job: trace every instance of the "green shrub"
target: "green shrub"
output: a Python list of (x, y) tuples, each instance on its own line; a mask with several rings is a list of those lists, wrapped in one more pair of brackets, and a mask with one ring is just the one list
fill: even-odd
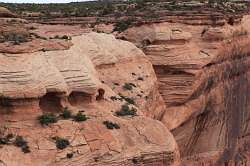
[(109, 98), (113, 101), (117, 101), (118, 100), (122, 101), (124, 99), (122, 97), (112, 96)]
[(31, 152), (28, 145), (26, 140), (21, 136), (17, 136), (15, 140), (14, 145), (21, 148), (24, 153), (30, 153)]
[(67, 139), (58, 137), (55, 137), (56, 143), (56, 147), (61, 150), (66, 148), (66, 147), (70, 145), (70, 143)]
[(129, 83), (129, 85), (133, 86), (131, 87), (135, 87), (137, 86), (133, 83)]
[(86, 115), (85, 115), (80, 112), (79, 112), (74, 116), (74, 120), (78, 122), (86, 121), (88, 119)]
[(120, 126), (117, 124), (110, 121), (104, 121), (103, 124), (109, 129), (120, 129)]
[(119, 112), (118, 110), (116, 113), (117, 116), (130, 116), (128, 115), (132, 116), (135, 116), (137, 111), (136, 110), (135, 108), (131, 108), (131, 110), (127, 104), (124, 104), (124, 106), (123, 104), (121, 108)]
[(119, 100), (121, 99), (115, 96), (111, 96), (110, 99), (113, 101)]
[(38, 117), (38, 119), (41, 125), (47, 125), (51, 123), (56, 123), (57, 121), (57, 117), (52, 113), (44, 113), (44, 114)]
[(123, 89), (126, 90), (132, 90), (133, 88), (133, 87), (130, 83), (126, 83), (123, 85)]
[(129, 18), (125, 20), (121, 20), (115, 23), (114, 26), (114, 31), (122, 32), (128, 29), (130, 26), (135, 20), (131, 18)]
[(10, 144), (11, 143), (11, 139), (15, 137), (14, 136), (13, 134), (9, 134), (3, 137), (0, 137), (0, 145)]
[(135, 102), (133, 98), (130, 98), (121, 94), (120, 92), (119, 95), (121, 98), (122, 99), (126, 101), (127, 103), (135, 105)]
[(124, 96), (124, 99), (127, 103), (135, 105), (135, 102), (133, 98), (131, 98)]
[(22, 136), (17, 136), (14, 143), (17, 147), (21, 147), (26, 145), (27, 143)]
[(23, 153), (30, 153), (31, 152), (29, 148), (29, 146), (24, 146), (21, 148)]
[(8, 139), (5, 137), (0, 137), (0, 145), (4, 145), (9, 143), (9, 139)]
[(72, 115), (70, 110), (66, 107), (66, 109), (65, 107), (61, 115), (60, 116), (64, 119), (70, 119)]

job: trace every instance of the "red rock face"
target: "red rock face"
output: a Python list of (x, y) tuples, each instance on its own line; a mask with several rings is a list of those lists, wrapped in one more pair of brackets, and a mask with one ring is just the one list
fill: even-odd
[[(146, 117), (143, 113), (151, 117), (160, 116), (165, 109), (157, 100), (163, 101), (157, 90), (157, 80), (152, 65), (146, 58), (142, 51), (131, 43), (115, 39), (112, 35), (90, 33), (72, 38), (73, 45), (68, 50), (44, 51), (11, 54), (7, 53), (0, 53), (0, 142), (0, 164), (13, 166), (72, 165), (91, 166), (150, 165), (160, 166), (171, 165), (179, 165), (179, 150), (172, 134), (163, 124), (156, 120)], [(65, 120), (61, 114), (66, 108), (73, 114)], [(155, 115), (155, 109), (159, 114)], [(118, 111), (124, 111), (118, 115)], [(56, 116), (56, 120), (50, 117)], [(48, 116), (41, 118), (44, 114)]]
[[(140, 23), (135, 27), (130, 28), (117, 36), (128, 40), (142, 48), (143, 52), (131, 43), (115, 39), (112, 35), (88, 33), (89, 29), (82, 29), (78, 26), (39, 25), (31, 24), (37, 27), (32, 30), (20, 20), (16, 23), (9, 23), (3, 22), (0, 28), (0, 39), (5, 38), (4, 33), (13, 33), (26, 37), (27, 41), (20, 43), (9, 41), (0, 43), (0, 165), (20, 166), (59, 165), (113, 166), (128, 165), (163, 166), (169, 165), (174, 166), (181, 165), (185, 166), (216, 165), (249, 165), (250, 157), (249, 121), (250, 117), (249, 106), (249, 57), (250, 51), (248, 34), (249, 16), (243, 18), (242, 27), (240, 23), (242, 16), (233, 16), (217, 15), (200, 15), (196, 13), (180, 17), (161, 15), (160, 19)], [(48, 112), (56, 115), (56, 120), (47, 125), (39, 125), (40, 116)], [(65, 35), (74, 36), (71, 41), (56, 39), (50, 39), (57, 35)], [(110, 34), (112, 27), (98, 26), (95, 30), (103, 30)], [(70, 110), (72, 114), (68, 119), (61, 113), (66, 110)], [(59, 19), (59, 23), (65, 23), (65, 18)], [(80, 17), (76, 22), (82, 21)], [(20, 141), (20, 136), (25, 139)]]
[[(233, 164), (238, 165), (242, 164), (249, 165), (249, 143), (250, 139), (248, 135), (249, 131), (249, 80), (249, 40), (247, 30), (243, 28), (240, 24), (232, 26), (225, 23), (224, 26), (209, 28), (205, 26), (193, 26), (175, 23), (154, 23), (131, 28), (119, 35), (135, 43), (140, 46), (153, 64), (159, 83), (159, 90), (166, 104), (166, 109), (161, 115), (159, 119), (171, 130), (178, 144), (180, 151), (183, 165), (226, 165)], [(245, 28), (250, 25), (245, 17), (243, 23)], [(147, 45), (142, 44), (145, 40), (149, 41)]]

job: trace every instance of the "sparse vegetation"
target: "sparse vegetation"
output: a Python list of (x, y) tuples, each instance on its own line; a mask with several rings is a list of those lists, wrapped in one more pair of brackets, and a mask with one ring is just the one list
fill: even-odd
[(21, 43), (28, 42), (28, 36), (24, 34), (20, 34), (12, 32), (8, 33), (1, 33), (0, 36), (0, 43), (7, 42), (13, 42), (14, 45), (19, 45)]
[(136, 109), (132, 107), (133, 108), (128, 108), (130, 107), (126, 104), (125, 104), (123, 105), (122, 105), (121, 109), (118, 111), (116, 113), (117, 116), (135, 116), (137, 111), (136, 110)]
[(0, 138), (0, 145), (4, 145), (9, 144), (11, 143), (11, 139), (14, 138), (13, 134), (8, 134), (7, 136), (1, 137)]
[(38, 119), (41, 125), (47, 125), (51, 123), (56, 123), (57, 121), (57, 117), (52, 113), (44, 113), (44, 114), (38, 117)]
[(126, 96), (121, 96), (123, 100), (124, 99), (127, 103), (135, 105), (135, 102), (133, 98), (130, 98)]
[(135, 20), (131, 18), (129, 18), (125, 20), (121, 20), (115, 23), (114, 27), (114, 31), (122, 32), (128, 29), (129, 27)]
[(29, 153), (31, 152), (27, 142), (23, 137), (18, 135), (19, 136), (15, 136), (12, 134), (8, 134), (5, 136), (0, 137), (0, 145), (15, 145), (17, 147), (21, 148), (21, 149), (23, 153)]
[(133, 98), (131, 98), (124, 96), (123, 98), (127, 103), (135, 105), (135, 102)]
[(113, 101), (120, 100), (122, 100), (122, 98), (119, 98), (115, 96), (112, 96), (109, 98)]
[(58, 120), (65, 119), (65, 120), (72, 119), (77, 122), (80, 122), (85, 121), (89, 118), (81, 112), (79, 112), (75, 115), (72, 115), (72, 112), (66, 107), (65, 107), (62, 112), (61, 114), (57, 115), (53, 113), (45, 113), (37, 118), (41, 125), (49, 125), (49, 124), (58, 122)]
[(61, 115), (60, 116), (64, 119), (70, 119), (72, 116), (72, 114), (70, 110), (66, 107), (66, 109), (65, 107)]
[(125, 100), (127, 103), (135, 105), (135, 103), (134, 99), (123, 95), (121, 93), (117, 94), (121, 97), (113, 96), (111, 96), (110, 99), (114, 101), (121, 100), (119, 101)]
[(56, 140), (55, 144), (56, 142), (56, 147), (61, 150), (64, 149), (70, 145), (70, 143), (67, 139), (59, 137), (54, 137), (55, 141)]
[(14, 144), (16, 146), (21, 148), (24, 153), (30, 153), (31, 152), (28, 145), (26, 140), (21, 136), (16, 136), (16, 138)]
[(74, 120), (78, 122), (86, 121), (88, 118), (87, 116), (80, 112), (79, 112), (74, 116)]
[(123, 85), (123, 89), (126, 90), (132, 90), (133, 88), (133, 87), (130, 83), (126, 83)]
[(120, 129), (120, 126), (116, 123), (114, 123), (110, 121), (104, 121), (103, 124), (109, 129)]

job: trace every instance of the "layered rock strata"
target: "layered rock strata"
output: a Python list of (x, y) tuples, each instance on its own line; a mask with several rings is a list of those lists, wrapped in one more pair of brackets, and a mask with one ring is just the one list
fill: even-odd
[(226, 23), (224, 26), (220, 27), (209, 24), (212, 26), (194, 26), (175, 23), (160, 23), (148, 24), (130, 28), (118, 36), (133, 42), (139, 47), (141, 47), (152, 63), (159, 81), (159, 90), (166, 104), (166, 109), (158, 120), (161, 120), (172, 132), (179, 146), (183, 165), (228, 165), (232, 164), (239, 165), (249, 165), (249, 113), (249, 95), (248, 91), (249, 87), (249, 46), (248, 32), (249, 22), (248, 17), (244, 17), (241, 24), (230, 25)]
[[(151, 64), (142, 52), (132, 44), (128, 42), (117, 40), (111, 35), (91, 33), (72, 38), (73, 45), (69, 50), (46, 51), (31, 53), (16, 54), (0, 53), (0, 114), (0, 138), (5, 138), (6, 135), (22, 136), (26, 141), (31, 153), (23, 153), (21, 149), (11, 144), (1, 145), (0, 152), (0, 165), (16, 166), (29, 165), (35, 166), (44, 165), (88, 165), (110, 165), (114, 166), (123, 165), (152, 165), (157, 166), (178, 165), (179, 159), (179, 151), (173, 136), (163, 124), (158, 121), (145, 117), (143, 113), (156, 108), (161, 112), (165, 109), (163, 105), (158, 105), (158, 100), (162, 100), (158, 93), (156, 77)], [(60, 120), (56, 123), (45, 126), (40, 125), (37, 117), (46, 112), (51, 112), (57, 115), (66, 107), (74, 114), (80, 111), (88, 117), (87, 121), (79, 122), (68, 120)], [(123, 117), (117, 116), (115, 112), (120, 110), (122, 105), (126, 104), (126, 101), (131, 103), (128, 107), (136, 109), (136, 116), (127, 116)], [(58, 149), (54, 139), (59, 137), (67, 139), (71, 144), (64, 149)], [(119, 124), (119, 129), (109, 130), (102, 122), (109, 121)], [(129, 84), (133, 89), (126, 88), (125, 84)]]

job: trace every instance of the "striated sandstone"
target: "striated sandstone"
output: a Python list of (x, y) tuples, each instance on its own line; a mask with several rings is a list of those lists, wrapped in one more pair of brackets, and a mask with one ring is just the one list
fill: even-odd
[[(1, 96), (0, 109), (1, 114), (0, 118), (1, 136), (10, 133), (23, 136), (27, 140), (31, 153), (24, 154), (19, 148), (12, 145), (3, 145), (0, 149), (0, 164), (10, 166), (35, 165), (84, 165), (88, 166), (92, 165), (101, 166), (110, 165), (114, 166), (123, 165), (153, 165), (157, 166), (174, 165), (179, 165), (179, 151), (173, 136), (163, 124), (158, 121), (145, 117), (143, 113), (149, 109), (149, 113), (153, 116), (151, 111), (156, 107), (160, 114), (165, 108), (158, 104), (158, 99), (162, 100), (157, 91), (157, 80), (151, 64), (145, 57), (142, 51), (129, 42), (118, 40), (112, 35), (90, 33), (72, 38), (73, 45), (67, 50), (62, 50), (16, 54), (0, 53), (0, 92)], [(44, 112), (60, 113), (66, 105), (74, 114), (82, 110), (90, 119), (80, 123), (70, 120), (60, 120), (56, 123), (48, 126), (40, 126), (36, 118)], [(111, 100), (112, 95), (119, 97), (118, 93), (134, 99), (136, 105), (129, 105), (137, 109), (137, 116), (120, 117), (114, 116), (115, 111), (119, 110), (125, 102), (124, 100)], [(53, 139), (56, 135), (69, 140), (70, 144), (66, 149), (58, 150)], [(102, 123), (106, 120), (112, 121), (120, 125), (120, 129), (114, 130), (108, 130)], [(126, 83), (132, 83), (136, 86), (129, 91), (121, 87)], [(100, 94), (100, 88), (105, 92), (103, 97), (100, 101), (96, 96)], [(67, 158), (67, 153), (73, 153), (73, 158)]]
[[(176, 23), (157, 23), (147, 24), (131, 28), (120, 34), (124, 38), (142, 48), (144, 52), (152, 63), (159, 82), (159, 90), (166, 104), (166, 110), (160, 113), (161, 117), (155, 116), (155, 118), (161, 120), (172, 132), (179, 146), (182, 160), (182, 165), (227, 165), (231, 164), (240, 165), (248, 165), (249, 161), (249, 101), (249, 80), (249, 40), (248, 36), (249, 19), (245, 15), (242, 24), (230, 25), (226, 23), (219, 27), (212, 24), (210, 26), (192, 25), (188, 25)], [(179, 34), (178, 38), (171, 38), (176, 29)], [(145, 39), (148, 41), (144, 44)]]

